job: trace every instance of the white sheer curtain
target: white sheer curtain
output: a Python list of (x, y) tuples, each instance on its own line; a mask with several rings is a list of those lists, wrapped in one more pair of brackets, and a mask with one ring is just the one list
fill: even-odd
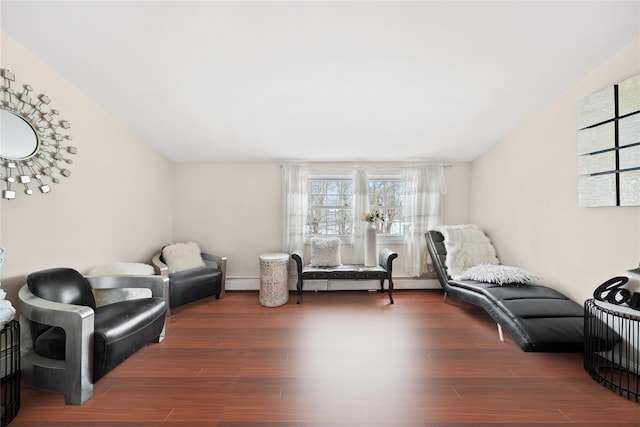
[(306, 221), (308, 200), (307, 189), (307, 181), (308, 171), (305, 166), (292, 164), (283, 166), (282, 182), (283, 194), (283, 205), (281, 223), (282, 221), (282, 250), (286, 253), (290, 254), (294, 249), (304, 249), (304, 233)]
[(444, 166), (417, 166), (403, 169), (404, 192), (403, 203), (403, 214), (405, 223), (404, 242), (405, 254), (404, 258), (406, 271), (411, 276), (419, 277), (429, 271), (425, 237), (427, 231), (441, 223), (442, 209), (442, 196), (446, 191), (444, 176)]
[(360, 218), (362, 213), (369, 211), (368, 182), (367, 170), (363, 167), (358, 167), (354, 169), (353, 186), (353, 195), (352, 218), (353, 222), (351, 240), (353, 256), (353, 262), (359, 264), (364, 263), (364, 234), (367, 223)]

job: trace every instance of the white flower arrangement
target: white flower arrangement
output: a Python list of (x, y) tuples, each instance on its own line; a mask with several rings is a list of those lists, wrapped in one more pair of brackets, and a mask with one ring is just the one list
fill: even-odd
[(11, 302), (5, 299), (7, 293), (0, 287), (0, 327), (2, 327), (14, 318), (16, 312), (14, 307), (12, 306)]
[(384, 214), (379, 211), (380, 210), (376, 210), (374, 211), (370, 211), (362, 213), (360, 217), (361, 219), (362, 220), (371, 223), (375, 223), (373, 222), (379, 221), (383, 222), (384, 220)]

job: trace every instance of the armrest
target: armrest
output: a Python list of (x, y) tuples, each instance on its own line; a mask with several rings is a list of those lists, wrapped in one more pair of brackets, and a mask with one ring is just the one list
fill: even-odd
[(379, 265), (384, 268), (391, 276), (393, 260), (397, 258), (398, 254), (394, 252), (387, 248), (385, 248), (380, 251), (379, 256)]
[(77, 329), (89, 321), (93, 330), (93, 321), (94, 312), (92, 308), (85, 306), (61, 303), (51, 301), (43, 299), (33, 294), (26, 284), (18, 292), (20, 312), (26, 319), (32, 321), (45, 325), (61, 327), (66, 330)]
[(303, 259), (304, 255), (302, 250), (298, 249), (292, 252), (291, 257), (296, 263), (296, 268), (299, 275), (302, 273), (303, 267)]
[(208, 253), (202, 252), (201, 255), (205, 264), (209, 267), (220, 269), (222, 273), (221, 284), (221, 289), (220, 298), (224, 297), (226, 286), (226, 282), (227, 262), (229, 258)]
[(162, 253), (159, 253), (152, 257), (152, 264), (156, 270), (156, 272), (160, 275), (164, 277), (168, 277), (169, 273), (169, 271), (168, 267), (165, 263), (160, 260), (161, 254)]
[[(24, 319), (45, 325), (63, 328), (67, 337), (65, 348), (68, 363), (74, 363), (78, 366), (88, 367), (90, 342), (94, 331), (94, 311), (90, 307), (56, 302), (43, 299), (33, 294), (25, 284), (19, 291), (18, 296), (21, 315)], [(31, 348), (31, 342), (29, 342), (30, 347), (24, 349), (26, 353)], [(29, 327), (24, 331), (30, 335)]]
[(65, 361), (60, 361), (46, 358), (35, 353), (29, 325), (23, 329), (22, 346), (22, 373), (24, 380), (35, 386), (63, 392), (67, 404), (81, 404), (91, 397), (93, 389), (91, 378), (91, 350), (93, 345), (94, 319), (95, 313), (90, 307), (54, 302), (36, 297), (25, 284), (18, 292), (21, 321), (31, 321), (43, 324), (62, 328), (65, 332)]
[(201, 252), (202, 259), (208, 267), (216, 268), (222, 270), (223, 270), (223, 263), (226, 267), (227, 258), (213, 254), (204, 252)]

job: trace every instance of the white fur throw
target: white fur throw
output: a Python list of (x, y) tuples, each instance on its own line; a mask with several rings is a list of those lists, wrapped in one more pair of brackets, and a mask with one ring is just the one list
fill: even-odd
[[(151, 290), (147, 288), (121, 288), (117, 289), (93, 289), (93, 293), (98, 307), (121, 301), (144, 298), (148, 298), (152, 296)], [(93, 268), (88, 272), (88, 276), (126, 275), (153, 275), (155, 272), (153, 266), (141, 263), (116, 262), (112, 264), (99, 266)]]
[(140, 263), (116, 262), (116, 263), (94, 267), (88, 272), (88, 276), (122, 275), (153, 275), (155, 272), (154, 267), (148, 264)]
[(467, 269), (459, 276), (455, 279), (464, 280), (473, 280), (481, 282), (499, 284), (497, 285), (510, 284), (536, 284), (542, 282), (539, 277), (523, 269), (516, 267), (500, 265), (482, 264)]
[(310, 265), (314, 267), (333, 267), (342, 265), (340, 253), (340, 238), (311, 238), (311, 254)]
[(447, 251), (446, 262), (448, 272), (451, 277), (456, 278), (464, 271), (471, 267), (481, 264), (499, 264), (495, 250), (489, 239), (479, 227), (472, 224), (467, 225), (439, 226), (434, 229), (443, 234), (445, 247)]
[(191, 242), (186, 243), (177, 243), (165, 246), (162, 252), (163, 257), (168, 267), (170, 273), (174, 273), (187, 270), (206, 266), (202, 258), (200, 249), (197, 243)]

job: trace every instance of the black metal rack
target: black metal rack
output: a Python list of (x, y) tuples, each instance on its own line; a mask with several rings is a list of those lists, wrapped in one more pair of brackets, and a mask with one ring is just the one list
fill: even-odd
[(594, 299), (590, 299), (585, 302), (585, 328), (584, 367), (592, 378), (611, 390), (630, 400), (640, 401), (640, 311), (638, 316), (608, 309), (596, 303)]
[(0, 331), (0, 378), (1, 387), (0, 410), (1, 420), (0, 424), (2, 427), (6, 426), (17, 416), (20, 406), (20, 377), (21, 373), (20, 368), (20, 326), (18, 321), (12, 320), (5, 325)]

